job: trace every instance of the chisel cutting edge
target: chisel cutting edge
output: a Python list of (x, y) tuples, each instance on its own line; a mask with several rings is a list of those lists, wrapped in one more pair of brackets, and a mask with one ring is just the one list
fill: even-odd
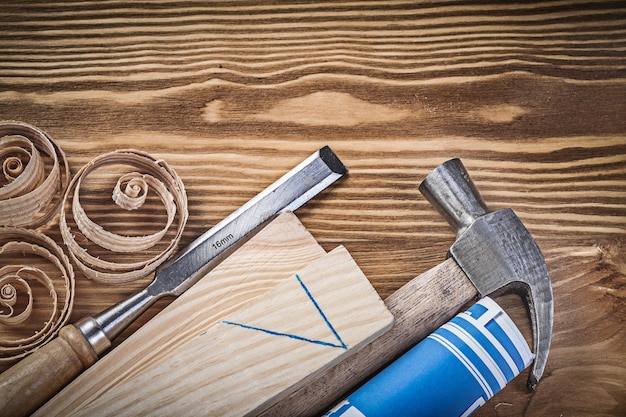
[(68, 325), (61, 329), (57, 338), (0, 375), (0, 409), (3, 415), (10, 416), (28, 415), (53, 396), (85, 369), (92, 365), (111, 345), (111, 341), (158, 299), (165, 296), (178, 296), (199, 280), (237, 248), (255, 234), (280, 213), (295, 210), (347, 173), (347, 169), (327, 145), (312, 155), (205, 233), (158, 269), (153, 280), (146, 288), (120, 303), (97, 315), (80, 320), (76, 325)]

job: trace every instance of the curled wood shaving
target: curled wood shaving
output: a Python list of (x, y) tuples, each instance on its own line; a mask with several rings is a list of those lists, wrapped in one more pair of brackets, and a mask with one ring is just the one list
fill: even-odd
[[(0, 254), (2, 262), (0, 269), (0, 363), (12, 362), (39, 348), (53, 338), (61, 327), (68, 321), (73, 306), (75, 281), (73, 269), (69, 260), (58, 245), (51, 239), (37, 231), (14, 227), (0, 227)], [(50, 297), (50, 302), (35, 301), (35, 293), (38, 286), (38, 295)], [(40, 306), (39, 311), (43, 314), (31, 315), (34, 306)], [(18, 265), (14, 260), (23, 260), (31, 266)], [(47, 311), (41, 307), (50, 305)], [(50, 274), (51, 270), (59, 273)]]
[[(118, 284), (133, 281), (146, 276), (171, 255), (181, 237), (188, 215), (186, 193), (181, 179), (173, 169), (165, 162), (140, 151), (129, 149), (120, 150), (99, 156), (86, 165), (74, 176), (64, 196), (64, 209), (61, 214), (60, 223), (62, 237), (74, 262), (86, 277), (103, 283)], [(156, 233), (140, 236), (129, 236), (117, 234), (107, 230), (90, 219), (80, 202), (81, 196), (81, 187), (86, 177), (95, 170), (104, 166), (121, 164), (137, 170), (121, 175), (112, 191), (112, 199), (122, 210), (137, 210), (143, 205), (149, 192), (154, 192), (165, 206), (167, 217), (164, 227)], [(148, 259), (135, 262), (112, 262), (92, 254), (78, 242), (84, 240), (115, 253), (139, 253), (153, 247), (175, 228), (175, 232), (166, 248), (156, 255)], [(74, 233), (68, 225), (68, 218), (71, 217), (79, 233)]]
[(37, 228), (43, 225), (53, 218), (60, 210), (63, 194), (68, 184), (70, 175), (69, 165), (62, 150), (46, 133), (34, 126), (19, 121), (1, 121), (0, 126), (0, 161), (2, 161), (2, 177), (0, 177), (0, 225), (20, 226), (28, 228)]

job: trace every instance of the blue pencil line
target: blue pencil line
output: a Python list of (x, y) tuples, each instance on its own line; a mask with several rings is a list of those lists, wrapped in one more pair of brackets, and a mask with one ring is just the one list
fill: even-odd
[(278, 332), (258, 327), (243, 324), (224, 320), (223, 319), (222, 323), (236, 326), (247, 329), (260, 331), (271, 335), (288, 337), (297, 340), (305, 341), (310, 343), (347, 350), (348, 346), (344, 342), (326, 316), (298, 274), (295, 275), (295, 276), (306, 294), (311, 301), (326, 324), (340, 344), (335, 344), (319, 340), (315, 340), (292, 334)]
[(234, 322), (226, 321), (222, 321), (222, 323), (236, 326), (247, 329), (261, 331), (268, 334), (276, 336), (281, 336), (288, 337), (294, 339), (299, 340), (330, 347), (348, 349), (345, 345), (340, 346), (340, 345), (330, 343), (319, 340), (314, 340), (291, 334), (277, 332), (253, 326), (246, 325)]
[(328, 319), (312, 295), (304, 283), (301, 279), (297, 273), (295, 276), (307, 295), (314, 305), (324, 320), (327, 325), (333, 333), (334, 335), (341, 344), (342, 348), (346, 349), (348, 348)]

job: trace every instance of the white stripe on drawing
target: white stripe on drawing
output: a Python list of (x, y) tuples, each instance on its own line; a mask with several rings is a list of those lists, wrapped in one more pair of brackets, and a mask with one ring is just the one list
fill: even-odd
[(516, 376), (518, 374), (534, 360), (534, 355), (530, 350), (528, 344), (521, 333), (512, 320), (500, 306), (495, 301), (488, 297), (485, 297), (479, 302), (490, 311), (494, 312), (493, 317), (507, 335), (514, 345), (524, 364), (523, 368), (519, 369), (512, 359), (511, 360), (514, 364), (511, 368)]
[[(441, 327), (454, 334), (464, 342), (480, 359), (489, 370), (494, 378), (495, 378), (498, 385), (496, 392), (502, 389), (506, 385), (507, 381), (506, 377), (498, 365), (484, 347), (466, 330), (457, 324), (452, 322), (450, 322)], [(486, 332), (482, 332), (483, 328), (478, 328), (479, 331), (484, 334)]]
[(481, 397), (479, 397), (470, 405), (460, 417), (467, 417), (469, 416), (475, 411), (483, 405), (484, 405), (486, 401)]
[(443, 346), (455, 356), (465, 367), (476, 380), (481, 387), (488, 398), (491, 398), (494, 394), (489, 385), (483, 376), (469, 359), (452, 343), (444, 337), (438, 334), (434, 333), (427, 337), (434, 340)]

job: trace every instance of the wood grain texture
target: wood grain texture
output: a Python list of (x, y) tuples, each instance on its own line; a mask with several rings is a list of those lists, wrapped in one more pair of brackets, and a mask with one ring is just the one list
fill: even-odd
[(125, 387), (128, 382), (151, 370), (160, 371), (158, 365), (173, 355), (178, 355), (188, 343), (207, 331), (218, 322), (249, 304), (286, 279), (297, 270), (322, 257), (326, 253), (292, 213), (284, 213), (247, 242), (232, 255), (164, 309), (153, 319), (136, 332), (121, 345), (102, 358), (37, 411), (34, 415), (68, 415), (81, 410), (108, 393)]
[[(0, 116), (25, 121), (44, 129), (65, 148), (73, 173), (95, 156), (121, 147), (136, 147), (162, 156), (184, 179), (189, 194), (190, 220), (182, 241), (188, 243), (316, 149), (329, 144), (351, 170), (349, 177), (298, 211), (299, 218), (326, 250), (343, 243), (383, 298), (411, 279), (442, 261), (455, 235), (417, 191), (417, 185), (431, 169), (450, 157), (461, 157), (491, 209), (513, 207), (544, 251), (553, 282), (555, 299), (554, 339), (546, 373), (536, 394), (526, 393), (524, 373), (476, 414), (483, 416), (609, 416), (626, 414), (626, 290), (626, 116), (626, 8), (622, 1), (443, 2), (393, 1), (273, 2), (26, 2), (2, 2), (0, 49)], [(78, 278), (74, 317), (99, 312), (137, 287), (102, 287)], [(526, 312), (514, 297), (501, 300), (517, 321), (525, 320)], [(125, 337), (163, 306), (163, 302), (148, 313)], [(93, 200), (94, 216), (108, 217)], [(58, 239), (56, 226), (49, 227), (50, 234)]]
[(356, 350), (349, 356), (337, 364), (328, 367), (314, 376), (311, 380), (287, 397), (276, 402), (259, 415), (263, 417), (286, 417), (298, 415), (321, 416), (329, 409), (327, 403), (338, 404), (348, 396), (361, 382), (373, 377), (382, 369), (452, 318), (456, 312), (477, 296), (477, 290), (453, 259), (448, 259), (410, 281), (387, 298), (385, 303), (394, 317), (393, 327), (361, 349)]
[[(339, 247), (288, 277), (264, 294), (220, 321), (203, 333), (177, 348), (175, 352), (157, 363), (150, 363), (149, 367), (122, 384), (114, 387), (102, 395), (84, 402), (80, 408), (56, 413), (54, 408), (47, 408), (43, 414), (87, 416), (184, 415), (228, 416), (256, 415), (255, 411), (296, 389), (302, 382), (360, 346), (379, 335), (391, 326), (393, 317), (369, 282), (344, 248)], [(115, 353), (123, 356), (124, 344)], [(239, 325), (255, 327), (245, 329)], [(279, 332), (270, 334), (264, 330)]]

